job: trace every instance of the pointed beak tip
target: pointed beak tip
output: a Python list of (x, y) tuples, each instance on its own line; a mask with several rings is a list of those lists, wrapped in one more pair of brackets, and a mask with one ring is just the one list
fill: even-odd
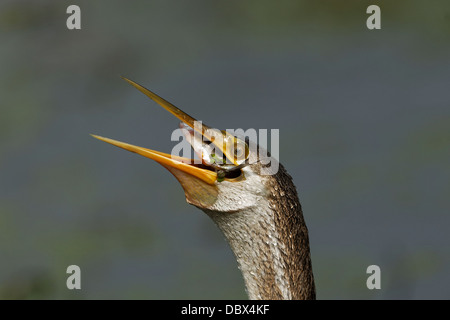
[(105, 141), (105, 138), (101, 136), (95, 134), (89, 133), (89, 135), (96, 139), (100, 140)]
[(205, 182), (212, 185), (214, 184), (217, 178), (217, 173), (207, 170), (206, 170), (187, 164), (176, 158), (173, 158), (172, 155), (141, 147), (104, 137), (93, 134), (89, 134), (93, 137), (99, 140), (134, 153), (136, 153), (153, 160), (157, 162), (167, 168), (167, 166), (177, 169), (196, 177)]
[(133, 86), (139, 90), (141, 90), (138, 88), (142, 87), (133, 81), (124, 76), (121, 75), (120, 78), (121, 76), (121, 80), (122, 79)]

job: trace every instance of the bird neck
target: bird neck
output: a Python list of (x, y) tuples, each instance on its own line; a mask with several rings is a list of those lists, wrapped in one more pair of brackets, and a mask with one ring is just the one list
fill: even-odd
[(315, 299), (315, 288), (309, 247), (308, 232), (303, 216), (301, 207), (296, 190), (289, 176), (281, 166), (279, 173), (267, 183), (267, 196), (262, 197), (257, 206), (249, 207), (234, 213), (223, 213), (205, 210), (223, 232), (233, 251), (244, 279), (248, 296), (252, 299), (272, 300), (277, 299)]

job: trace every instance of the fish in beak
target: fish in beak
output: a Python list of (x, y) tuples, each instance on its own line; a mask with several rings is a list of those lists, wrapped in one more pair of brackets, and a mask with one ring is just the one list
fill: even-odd
[[(171, 113), (181, 121), (180, 127), (183, 131), (187, 140), (191, 145), (201, 160), (201, 164), (195, 163), (194, 159), (189, 159), (141, 147), (115, 140), (91, 134), (95, 138), (126, 150), (144, 156), (157, 162), (171, 172), (183, 187), (188, 202), (202, 208), (208, 207), (214, 203), (218, 193), (217, 184), (227, 179), (227, 173), (239, 170), (244, 166), (249, 152), (247, 144), (242, 140), (231, 135), (227, 132), (210, 128), (190, 116), (169, 102), (149, 90), (129, 79), (122, 78)], [(212, 145), (220, 156), (220, 162), (215, 154), (210, 152)]]

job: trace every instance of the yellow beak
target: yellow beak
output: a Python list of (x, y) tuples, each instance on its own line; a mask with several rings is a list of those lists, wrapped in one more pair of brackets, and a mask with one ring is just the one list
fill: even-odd
[[(220, 131), (220, 134), (219, 134), (203, 123), (200, 128), (195, 125), (196, 119), (190, 116), (183, 111), (164, 99), (144, 87), (129, 79), (121, 77), (126, 81), (140, 91), (171, 113), (180, 120), (195, 130), (216, 146), (226, 157), (229, 160), (235, 165), (239, 165), (238, 159), (233, 153), (234, 149), (229, 148), (232, 147), (237, 146), (241, 141), (226, 131)], [(246, 147), (246, 151), (245, 159), (248, 154), (248, 148)], [(222, 139), (216, 139), (220, 137)]]
[(213, 185), (217, 179), (217, 174), (213, 171), (202, 169), (198, 167), (188, 164), (192, 162), (191, 159), (173, 156), (172, 155), (149, 149), (133, 145), (119, 141), (96, 135), (90, 134), (95, 138), (131, 152), (133, 152), (148, 158), (154, 160), (165, 167), (171, 167), (179, 170), (198, 178), (203, 181), (209, 184)]
[[(137, 146), (111, 139), (92, 134), (93, 137), (100, 140), (134, 153), (144, 156), (157, 162), (167, 169), (175, 176), (182, 186), (185, 192), (186, 200), (190, 203), (199, 207), (206, 208), (213, 204), (217, 200), (218, 190), (216, 186), (217, 174), (215, 171), (205, 169), (195, 165), (191, 159), (175, 156), (161, 152)], [(162, 98), (130, 80), (123, 78), (130, 83), (185, 123), (193, 126), (195, 119), (185, 113)]]

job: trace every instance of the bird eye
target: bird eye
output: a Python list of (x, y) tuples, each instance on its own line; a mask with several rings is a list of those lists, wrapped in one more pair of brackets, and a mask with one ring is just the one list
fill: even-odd
[(242, 173), (242, 170), (238, 169), (238, 170), (227, 171), (225, 175), (226, 178), (229, 179), (235, 179), (240, 177)]
[(234, 180), (241, 177), (242, 173), (242, 171), (239, 167), (239, 169), (232, 169), (218, 170), (217, 173), (217, 180), (218, 182), (222, 182), (225, 178), (229, 180), (229, 181)]

